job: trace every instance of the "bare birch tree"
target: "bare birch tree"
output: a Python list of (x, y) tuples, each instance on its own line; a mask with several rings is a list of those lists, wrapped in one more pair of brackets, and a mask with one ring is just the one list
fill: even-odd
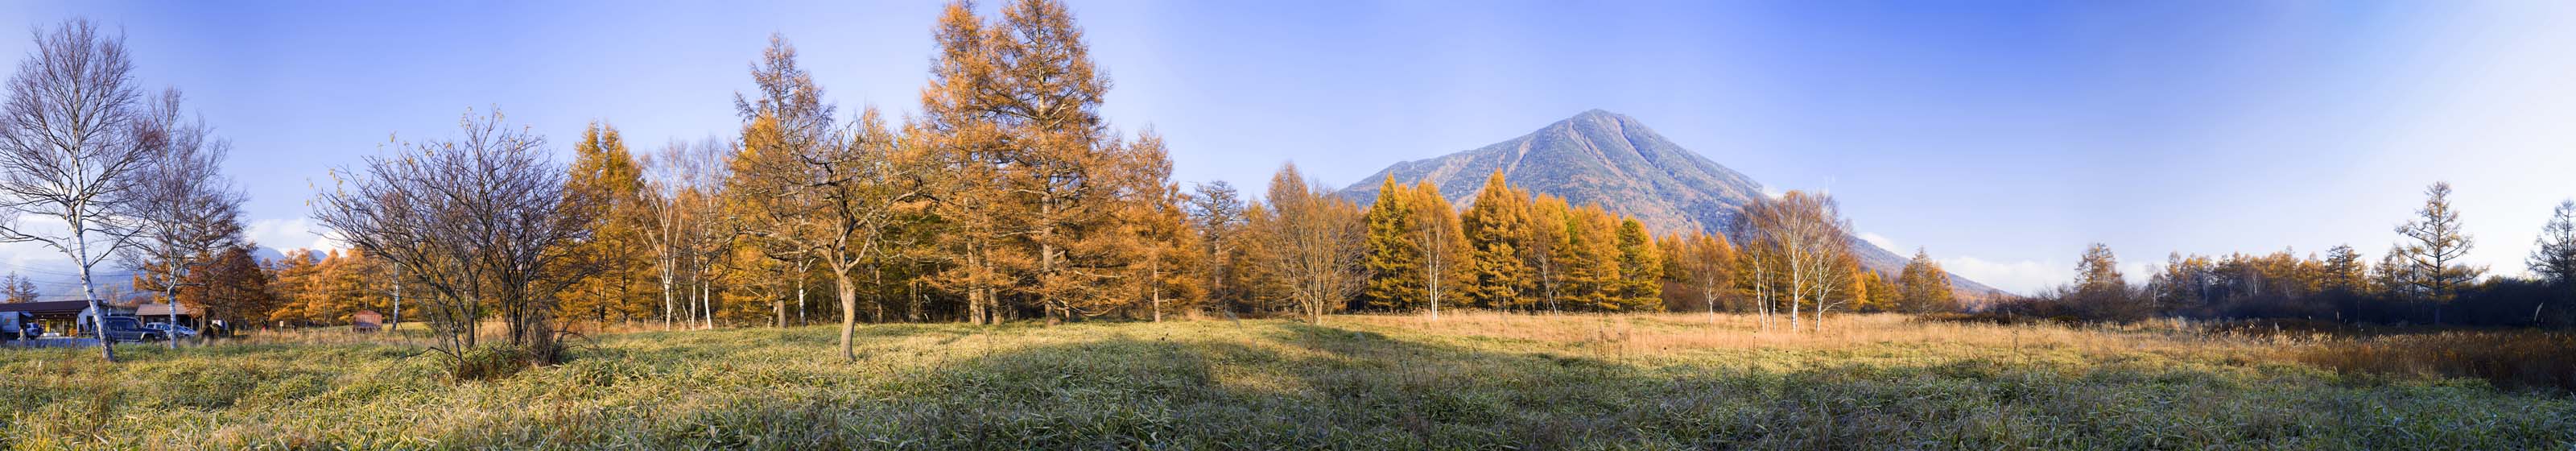
[[(126, 249), (125, 264), (144, 273), (172, 307), (169, 311), (171, 324), (178, 324), (181, 288), (194, 285), (195, 267), (211, 262), (221, 251), (243, 243), (240, 206), (245, 196), (219, 171), (230, 144), (214, 137), (202, 120), (185, 121), (180, 110), (180, 96), (175, 90), (167, 92), (151, 106), (145, 120), (160, 154), (135, 173), (130, 200), (121, 207), (136, 227), (137, 245)], [(167, 344), (175, 349), (178, 342), (174, 339)]]
[[(93, 311), (101, 311), (94, 268), (136, 242), (135, 226), (118, 211), (131, 197), (132, 178), (155, 158), (158, 140), (138, 104), (139, 96), (122, 37), (104, 35), (92, 21), (72, 20), (51, 31), (35, 30), (36, 51), (25, 59), (8, 82), (5, 104), (0, 104), (0, 242), (34, 242), (61, 252), (78, 268), (84, 296)], [(111, 362), (117, 360), (102, 327), (97, 327), (102, 357)], [(16, 221), (22, 215), (40, 217), (57, 224), (29, 225)]]

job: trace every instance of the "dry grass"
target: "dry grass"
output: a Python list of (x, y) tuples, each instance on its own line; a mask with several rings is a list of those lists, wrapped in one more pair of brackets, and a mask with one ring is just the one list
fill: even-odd
[(2444, 332), (2366, 337), (2320, 343), (2300, 348), (2296, 356), (2301, 361), (2346, 372), (2391, 375), (2419, 378), (2476, 378), (2509, 388), (2576, 390), (2576, 334), (2564, 333), (2476, 331), (2472, 332)]
[(0, 405), (9, 446), (20, 449), (432, 448), (436, 449), (903, 448), (1044, 449), (1094, 448), (1989, 449), (2567, 449), (2576, 445), (2576, 403), (2561, 393), (2500, 390), (2474, 378), (2357, 376), (2297, 359), (2302, 348), (2340, 340), (2292, 334), (2202, 334), (2181, 323), (2106, 329), (1923, 322), (1900, 316), (1856, 315), (1828, 320), (1825, 333), (1761, 332), (1751, 317), (1682, 314), (1517, 316), (1481, 312), (1446, 315), (1436, 323), (1417, 316), (1338, 316), (1317, 327), (1279, 320), (1076, 324), (1061, 326), (878, 325), (861, 328), (861, 361), (832, 360), (836, 327), (633, 333), (603, 336), (568, 363), (493, 380), (452, 381), (415, 346), (313, 334), (316, 346), (266, 342), (168, 350), (135, 348), (127, 364), (107, 365), (74, 349), (0, 351)]

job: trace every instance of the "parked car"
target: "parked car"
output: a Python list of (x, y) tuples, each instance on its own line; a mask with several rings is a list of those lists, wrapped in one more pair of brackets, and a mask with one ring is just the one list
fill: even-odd
[(36, 334), (29, 334), (27, 329), (32, 323), (25, 312), (0, 312), (0, 339), (12, 340), (31, 339)]
[(165, 332), (166, 336), (178, 338), (192, 338), (198, 336), (198, 331), (187, 326), (181, 325), (176, 325), (164, 322), (156, 322), (154, 323), (145, 324), (141, 327)]
[(114, 342), (149, 342), (165, 340), (170, 336), (167, 332), (144, 327), (140, 321), (132, 317), (113, 316), (105, 319), (103, 330), (108, 340)]

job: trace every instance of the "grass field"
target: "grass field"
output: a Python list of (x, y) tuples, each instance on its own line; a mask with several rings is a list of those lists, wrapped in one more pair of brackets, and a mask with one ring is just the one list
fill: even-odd
[(2576, 402), (2559, 388), (2511, 386), (2444, 374), (2432, 365), (2395, 365), (2406, 370), (2341, 368), (2334, 361), (2400, 343), (2282, 333), (2212, 334), (2177, 326), (2111, 329), (1925, 322), (1897, 316), (1849, 316), (1830, 321), (1824, 333), (1757, 332), (1752, 318), (1692, 315), (1529, 316), (1482, 313), (1448, 316), (1435, 323), (1418, 316), (1340, 316), (1319, 327), (1279, 320), (1000, 326), (864, 325), (858, 363), (832, 360), (837, 330), (830, 327), (634, 333), (598, 336), (568, 363), (491, 380), (451, 381), (441, 363), (413, 346), (318, 334), (173, 351), (140, 347), (122, 350), (129, 363), (100, 364), (92, 350), (0, 350), (0, 401), (10, 446), (20, 449), (462, 448), (770, 448), (1162, 448), (1207, 449), (1343, 448), (2178, 449), (2576, 449)]

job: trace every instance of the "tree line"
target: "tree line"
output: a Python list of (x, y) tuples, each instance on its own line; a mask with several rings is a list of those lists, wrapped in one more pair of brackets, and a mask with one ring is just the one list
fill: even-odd
[(2075, 282), (2000, 305), (2000, 312), (2086, 320), (2133, 321), (2156, 317), (2211, 319), (2307, 319), (2348, 323), (2569, 327), (2576, 324), (2576, 199), (2559, 203), (2535, 240), (2537, 247), (2527, 259), (2529, 277), (2486, 276), (2490, 268), (2462, 261), (2476, 241), (2463, 230), (2459, 211), (2451, 205), (2452, 185), (2435, 182), (2424, 191), (2426, 198), (2412, 219), (2393, 228), (2399, 239), (2373, 263), (2349, 245), (2334, 246), (2324, 256), (2295, 254), (2290, 251), (2219, 256), (2171, 254), (2143, 284), (2128, 284), (2110, 247), (2093, 243), (2079, 260)]
[[(1753, 311), (1802, 331), (1827, 314), (1856, 311), (1944, 311), (1957, 308), (1944, 272), (1921, 252), (1899, 275), (1864, 270), (1849, 249), (1849, 226), (1830, 197), (1804, 191), (1754, 200), (1721, 231), (1651, 231), (1635, 218), (1512, 187), (1499, 172), (1460, 209), (1433, 184), (1387, 184), (1370, 204), (1360, 206), (1285, 165), (1258, 199), (1223, 183), (1176, 184), (1165, 142), (1152, 128), (1120, 132), (1098, 112), (1111, 81), (1095, 64), (1069, 10), (1054, 0), (1018, 0), (987, 16), (963, 2), (949, 4), (933, 29), (936, 45), (918, 115), (891, 119), (871, 105), (849, 111), (829, 102), (789, 40), (774, 36), (749, 70), (749, 88), (734, 95), (738, 132), (637, 152), (612, 123), (583, 127), (568, 165), (549, 159), (550, 139), (491, 110), (466, 112), (452, 134), (395, 139), (359, 164), (338, 169), (312, 201), (312, 218), (348, 248), (318, 256), (302, 252), (263, 266), (240, 231), (238, 191), (214, 171), (228, 146), (200, 121), (179, 121), (176, 98), (59, 99), (58, 111), (117, 111), (132, 129), (72, 151), (10, 141), (14, 153), (100, 165), (95, 154), (118, 149), (115, 171), (15, 178), (87, 182), (88, 191), (56, 195), (74, 225), (66, 254), (102, 261), (80, 249), (83, 234), (107, 234), (128, 265), (144, 271), (134, 284), (233, 324), (341, 325), (360, 309), (425, 322), (450, 354), (486, 348), (481, 329), (497, 323), (507, 348), (532, 361), (553, 361), (573, 331), (611, 326), (674, 329), (840, 322), (844, 357), (858, 322), (1153, 320), (1174, 316), (1290, 315), (1316, 321), (1337, 312), (1423, 312), (1468, 308), (1522, 312)], [(128, 91), (120, 42), (75, 21), (49, 37), (32, 61), (79, 60), (94, 74), (47, 81), (81, 89), (12, 88), (12, 106), (64, 92)], [(105, 63), (50, 52), (108, 53)], [(22, 67), (20, 78), (58, 75)]]

